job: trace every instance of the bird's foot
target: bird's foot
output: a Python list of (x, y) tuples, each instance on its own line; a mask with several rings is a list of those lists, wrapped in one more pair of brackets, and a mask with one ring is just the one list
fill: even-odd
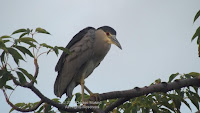
[(100, 99), (99, 98), (99, 94), (97, 93), (93, 93), (89, 95), (91, 96), (90, 97), (89, 100), (92, 101), (99, 101)]

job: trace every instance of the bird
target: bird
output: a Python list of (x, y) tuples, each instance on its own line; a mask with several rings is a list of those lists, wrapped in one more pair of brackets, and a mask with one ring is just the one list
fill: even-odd
[(88, 93), (93, 94), (84, 84), (84, 79), (85, 79), (90, 75), (91, 75), (95, 68), (99, 66), (99, 65), (106, 55), (110, 49), (111, 48), (111, 44), (113, 44), (122, 49), (122, 48), (119, 42), (116, 37), (116, 32), (112, 27), (108, 26), (103, 26), (96, 29), (93, 27), (87, 27), (83, 29), (75, 35), (67, 45), (66, 48), (70, 51), (71, 55), (65, 52), (63, 52), (58, 61), (56, 65), (55, 70), (58, 74), (54, 84), (54, 93), (57, 97), (61, 97), (64, 94), (71, 99), (73, 90), (77, 85), (81, 85), (81, 89), (82, 101), (84, 101), (84, 88)]

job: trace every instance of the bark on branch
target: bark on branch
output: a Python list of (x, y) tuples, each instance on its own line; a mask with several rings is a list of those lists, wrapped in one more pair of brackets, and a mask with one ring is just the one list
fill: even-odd
[[(98, 113), (102, 113), (102, 110), (94, 108), (89, 109), (85, 107), (69, 107), (63, 104), (60, 104), (48, 98), (41, 93), (34, 85), (30, 83), (25, 83), (27, 84), (23, 85), (18, 81), (16, 79), (13, 75), (10, 75), (12, 79), (16, 86), (17, 85), (25, 88), (29, 88), (30, 89), (40, 98), (43, 103), (46, 103), (55, 107), (59, 109), (60, 110), (71, 112), (85, 111), (89, 112), (90, 111), (96, 111)], [(16, 110), (21, 111), (23, 111), (19, 109), (15, 107), (14, 107), (10, 104), (9, 103), (8, 104), (12, 106), (10, 107), (12, 107)]]
[(144, 88), (139, 88), (137, 87), (133, 89), (129, 90), (121, 91), (117, 91), (105, 93), (99, 94), (99, 97), (100, 101), (109, 99), (113, 99), (120, 98), (115, 102), (111, 104), (104, 109), (105, 112), (107, 112), (111, 111), (116, 107), (123, 104), (125, 102), (131, 99), (132, 98), (138, 97), (144, 95), (146, 95), (150, 93), (161, 92), (167, 92), (169, 91), (184, 88), (182, 87), (195, 86), (200, 87), (200, 75), (199, 77), (187, 79), (180, 80), (176, 80), (173, 82), (169, 83), (163, 82), (159, 84), (152, 85), (147, 87), (148, 86), (142, 87)]

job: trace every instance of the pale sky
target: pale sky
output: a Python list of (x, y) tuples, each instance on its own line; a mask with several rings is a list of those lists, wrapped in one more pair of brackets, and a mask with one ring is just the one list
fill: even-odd
[[(101, 64), (86, 80), (86, 86), (96, 93), (100, 93), (118, 90), (125, 90), (137, 87), (149, 86), (155, 80), (159, 78), (166, 82), (170, 75), (178, 72), (182, 74), (192, 72), (199, 72), (200, 61), (197, 48), (196, 41), (191, 42), (191, 38), (199, 25), (200, 19), (193, 25), (193, 19), (199, 8), (200, 0), (169, 0), (165, 1), (157, 0), (103, 0), (99, 1), (95, 0), (56, 0), (42, 0), (38, 1), (16, 0), (0, 0), (0, 36), (10, 34), (14, 31), (21, 28), (27, 28), (34, 29), (38, 27), (42, 27), (51, 33), (51, 36), (45, 35), (37, 35), (36, 38), (39, 42), (44, 43), (42, 42), (55, 46), (66, 46), (73, 36), (82, 29), (88, 26), (91, 26), (97, 28), (105, 25), (112, 26), (117, 32), (117, 40), (121, 43), (123, 50), (118, 49), (116, 46), (113, 46)], [(40, 57), (39, 62), (40, 69), (36, 87), (45, 95), (50, 98), (56, 98), (53, 92), (53, 87), (57, 74), (54, 69), (59, 57), (52, 53), (51, 54)], [(13, 103), (26, 102), (34, 102), (40, 100), (29, 90), (25, 90), (19, 87), (18, 86), (10, 98)], [(12, 109), (7, 104), (3, 95), (2, 91), (0, 91), (0, 110), (5, 113)], [(29, 63), (22, 63), (19, 65), (34, 73), (33, 60), (28, 59)], [(80, 85), (74, 90), (73, 94), (80, 92)], [(183, 106), (182, 108), (182, 113), (191, 112)], [(63, 101), (66, 97), (64, 95), (62, 99)], [(193, 106), (194, 112), (197, 111)], [(11, 91), (7, 91), (9, 95)]]

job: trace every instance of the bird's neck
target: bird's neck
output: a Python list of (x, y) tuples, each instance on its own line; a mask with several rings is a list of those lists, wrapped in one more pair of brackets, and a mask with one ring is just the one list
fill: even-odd
[(111, 44), (107, 42), (107, 37), (103, 31), (101, 30), (97, 30), (95, 34), (96, 35), (95, 38), (95, 42), (94, 47), (95, 45), (94, 49), (96, 49), (94, 51), (96, 55), (101, 57), (105, 57), (105, 56), (110, 49), (111, 45)]

